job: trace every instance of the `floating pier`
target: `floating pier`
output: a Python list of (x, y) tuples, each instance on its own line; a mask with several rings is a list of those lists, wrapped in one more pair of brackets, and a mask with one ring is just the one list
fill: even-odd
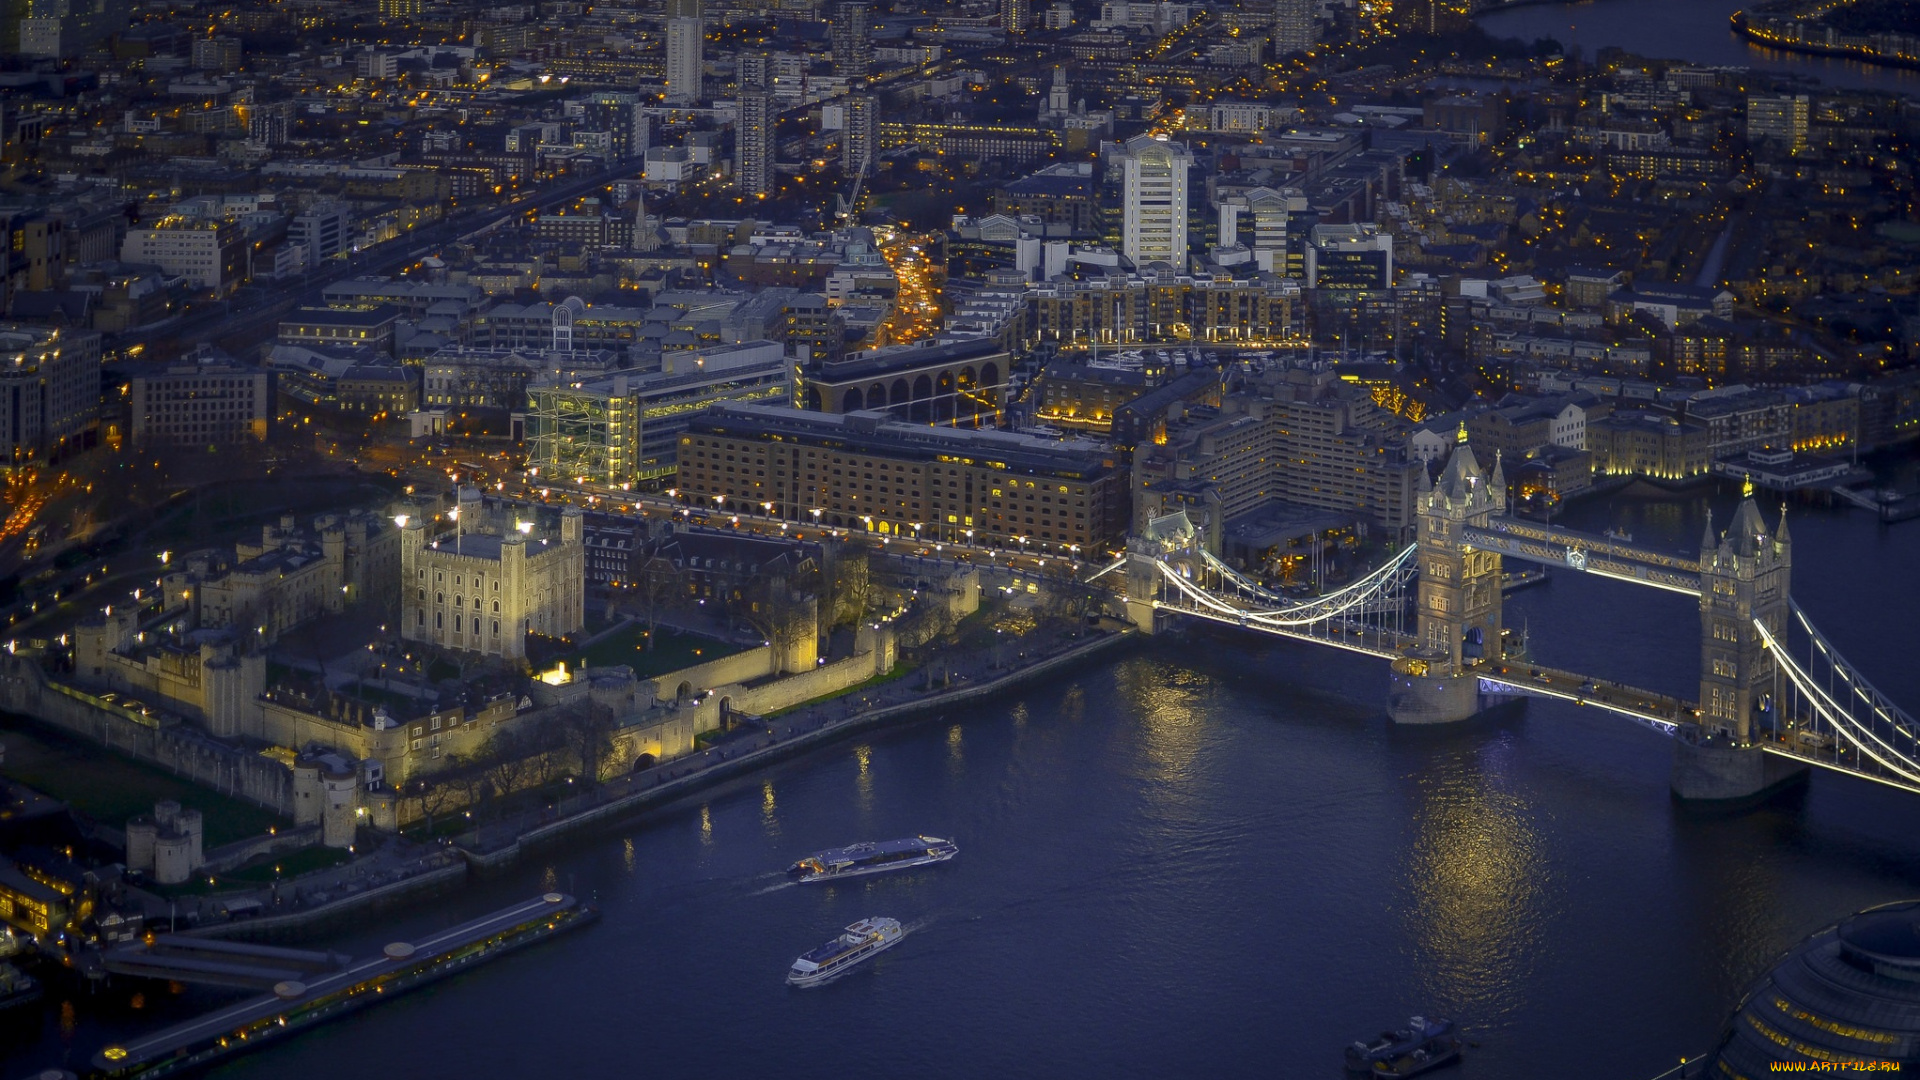
[(201, 1069), (225, 1057), (244, 1052), (485, 962), (510, 951), (591, 922), (599, 916), (597, 909), (568, 895), (551, 892), (418, 941), (390, 943), (378, 957), (349, 963), (341, 970), (319, 975), (310, 982), (288, 978), (274, 985), (273, 992), (133, 1041), (104, 1047), (93, 1057), (94, 1078), (163, 1077)]

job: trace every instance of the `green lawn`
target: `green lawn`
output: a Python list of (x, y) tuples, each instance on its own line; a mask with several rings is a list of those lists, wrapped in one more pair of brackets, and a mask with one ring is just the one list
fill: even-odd
[(0, 740), (7, 745), (0, 773), (71, 806), (77, 811), (114, 828), (124, 828), (128, 817), (152, 812), (155, 802), (171, 798), (203, 814), (204, 846), (208, 849), (265, 832), (271, 826), (289, 824), (285, 818), (258, 806), (222, 795), (165, 771), (50, 732), (29, 728), (22, 718), (0, 715)]
[(266, 884), (278, 879), (287, 880), (309, 872), (335, 867), (351, 861), (354, 856), (345, 850), (315, 845), (300, 850), (261, 857), (219, 876), (221, 882), (243, 882)]
[(651, 651), (645, 648), (646, 628), (636, 623), (568, 656), (566, 660), (570, 669), (575, 669), (583, 658), (591, 668), (624, 665), (633, 668), (637, 677), (647, 678), (745, 651), (743, 646), (663, 628), (657, 631), (657, 638)]

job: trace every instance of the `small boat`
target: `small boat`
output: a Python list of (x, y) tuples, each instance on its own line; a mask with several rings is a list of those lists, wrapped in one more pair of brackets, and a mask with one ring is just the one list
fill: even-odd
[(33, 1004), (41, 999), (43, 991), (37, 981), (9, 963), (0, 963), (0, 1012)]
[(926, 836), (917, 836), (898, 840), (854, 844), (847, 847), (822, 851), (797, 861), (788, 868), (788, 875), (798, 882), (819, 881), (870, 874), (946, 861), (957, 854), (957, 845), (952, 840)]
[(1346, 1062), (1348, 1069), (1358, 1072), (1369, 1072), (1376, 1063), (1391, 1060), (1413, 1052), (1430, 1040), (1452, 1035), (1454, 1027), (1451, 1021), (1414, 1016), (1406, 1027), (1382, 1032), (1370, 1041), (1356, 1041), (1346, 1048)]
[(1455, 1035), (1448, 1033), (1425, 1041), (1407, 1053), (1385, 1060), (1375, 1061), (1372, 1066), (1372, 1074), (1377, 1077), (1413, 1077), (1448, 1064), (1458, 1059), (1461, 1053), (1461, 1040)]
[(905, 930), (896, 919), (875, 916), (863, 919), (847, 927), (844, 933), (796, 959), (789, 970), (786, 981), (791, 986), (805, 988), (823, 985), (896, 944), (904, 937)]

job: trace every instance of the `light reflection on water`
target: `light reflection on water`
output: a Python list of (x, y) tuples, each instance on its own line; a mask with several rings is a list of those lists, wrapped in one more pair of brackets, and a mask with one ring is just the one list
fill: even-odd
[[(872, 749), (870, 745), (863, 744), (855, 747), (854, 754), (857, 769), (855, 777), (857, 804), (863, 813), (872, 811), (874, 801), (874, 782), (871, 769)], [(769, 788), (769, 810), (771, 806), (771, 796)]]
[(1450, 769), (1432, 771), (1412, 783), (1413, 837), (1406, 857), (1408, 902), (1404, 909), (1408, 936), (1417, 945), (1416, 969), (1430, 999), (1481, 1026), (1504, 1022), (1516, 1008), (1516, 990), (1526, 985), (1538, 956), (1561, 884), (1544, 857), (1532, 802), (1512, 789), (1491, 753), (1461, 755)]

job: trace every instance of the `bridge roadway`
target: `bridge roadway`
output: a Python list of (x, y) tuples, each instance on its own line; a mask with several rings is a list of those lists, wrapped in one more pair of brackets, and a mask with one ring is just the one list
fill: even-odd
[(1600, 708), (1627, 716), (1670, 734), (1676, 733), (1680, 725), (1697, 723), (1697, 713), (1693, 703), (1645, 689), (1525, 661), (1508, 661), (1472, 670), (1486, 690), (1496, 692), (1515, 691), (1535, 696), (1550, 697)]
[(1696, 596), (1701, 592), (1699, 559), (1637, 546), (1632, 541), (1570, 530), (1508, 517), (1495, 517), (1487, 527), (1466, 526), (1461, 540), (1471, 547), (1514, 558), (1555, 566), (1566, 566), (1587, 572)]

